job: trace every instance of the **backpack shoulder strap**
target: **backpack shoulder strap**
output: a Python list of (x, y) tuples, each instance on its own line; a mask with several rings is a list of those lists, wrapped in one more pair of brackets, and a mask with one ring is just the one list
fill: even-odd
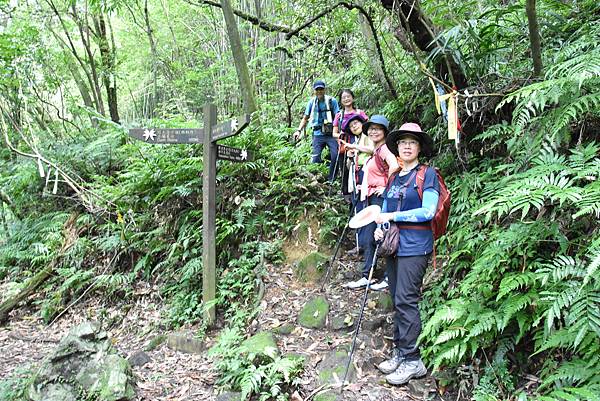
[(317, 97), (315, 96), (311, 98), (310, 105), (310, 113), (308, 113), (312, 116), (313, 114), (314, 116), (315, 108), (318, 108), (317, 99)]
[(382, 146), (381, 146), (375, 150), (372, 157), (373, 157), (378, 168), (382, 174), (387, 175), (388, 173), (385, 168), (384, 163), (385, 161), (381, 158), (380, 153)]
[(340, 117), (338, 121), (338, 128), (340, 132), (341, 133), (343, 134), (342, 130), (342, 126), (344, 117), (344, 111), (345, 111), (342, 107), (342, 110), (340, 112)]
[(331, 105), (332, 97), (328, 95), (325, 95), (325, 101), (326, 111), (331, 111), (332, 109)]
[(425, 176), (428, 166), (426, 165), (420, 165), (417, 173), (416, 180), (418, 194), (420, 199), (422, 200), (423, 198), (423, 192)]
[(387, 184), (386, 182), (386, 187), (383, 193), (382, 194), (382, 198), (383, 196), (385, 200), (386, 199), (388, 191), (389, 191), (391, 185), (399, 173), (400, 172), (394, 172), (396, 173), (392, 173), (392, 174), (388, 179)]

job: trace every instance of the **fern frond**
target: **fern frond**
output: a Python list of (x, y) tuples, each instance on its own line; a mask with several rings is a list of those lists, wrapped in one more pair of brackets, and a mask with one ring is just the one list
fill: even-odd
[(589, 330), (595, 331), (597, 337), (600, 338), (600, 290), (596, 291), (586, 291), (586, 289), (581, 289), (580, 296), (572, 305), (567, 316), (566, 323), (571, 326), (570, 330), (578, 333), (573, 344), (574, 349), (578, 347)]
[(546, 74), (546, 78), (549, 80), (558, 79), (562, 77), (573, 77), (580, 81), (593, 77), (600, 76), (600, 51), (596, 50), (597, 51), (587, 51), (549, 67)]
[(590, 263), (588, 265), (583, 281), (583, 285), (587, 285), (590, 281), (596, 274), (600, 265), (600, 238), (594, 242), (588, 247)]
[(590, 113), (597, 113), (600, 108), (600, 93), (593, 93), (583, 96), (577, 97), (571, 102), (559, 108), (553, 113), (552, 122), (552, 133), (555, 135), (574, 121), (576, 121), (583, 115)]
[(516, 313), (522, 310), (536, 301), (538, 297), (536, 291), (525, 294), (521, 294), (505, 299), (500, 308), (502, 315), (502, 319), (497, 319), (498, 323), (498, 330), (501, 331), (507, 327), (510, 321)]
[(579, 210), (571, 216), (574, 220), (582, 216), (590, 214), (600, 218), (600, 179), (585, 187), (584, 187), (581, 193), (582, 200), (577, 204)]
[(571, 361), (562, 363), (554, 373), (545, 377), (538, 390), (542, 390), (552, 385), (556, 385), (556, 383), (560, 383), (561, 387), (572, 386), (578, 383), (584, 382), (597, 375), (596, 367), (587, 361), (580, 359), (576, 359)]
[(542, 285), (546, 286), (549, 281), (556, 283), (565, 281), (567, 279), (579, 279), (585, 277), (586, 271), (582, 261), (571, 256), (559, 254), (550, 262), (544, 263), (542, 268), (538, 269), (536, 273)]
[(439, 345), (456, 338), (461, 337), (466, 333), (466, 329), (462, 327), (450, 327), (437, 336), (436, 340), (433, 345)]
[(553, 327), (555, 319), (559, 319), (563, 315), (563, 311), (566, 311), (578, 297), (578, 289), (574, 286), (562, 292), (552, 292), (544, 291), (540, 293), (543, 301), (551, 303), (547, 311), (546, 316), (546, 327), (548, 331)]
[(445, 363), (455, 363), (461, 360), (464, 356), (467, 350), (467, 343), (461, 339), (457, 339), (459, 340), (454, 340), (448, 343), (446, 348), (438, 353), (437, 354), (434, 360), (434, 370), (435, 370)]
[(469, 334), (469, 338), (478, 337), (487, 332), (489, 332), (496, 327), (497, 323), (496, 317), (497, 313), (496, 311), (489, 311), (478, 316), (478, 322), (470, 329)]
[(519, 273), (514, 273), (504, 276), (500, 284), (496, 301), (498, 301), (508, 294), (518, 289), (525, 288), (530, 286), (535, 283), (536, 275), (534, 272), (517, 272)]
[(445, 305), (437, 309), (433, 316), (428, 321), (424, 327), (422, 335), (425, 336), (430, 335), (438, 331), (441, 326), (445, 323), (448, 324), (456, 321), (466, 314), (465, 303), (458, 301), (450, 301)]

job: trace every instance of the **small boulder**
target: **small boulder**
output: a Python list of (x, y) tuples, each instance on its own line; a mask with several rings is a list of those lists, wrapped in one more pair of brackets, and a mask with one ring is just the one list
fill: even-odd
[(241, 399), (241, 393), (239, 392), (225, 392), (220, 394), (216, 397), (216, 401), (240, 401)]
[(274, 329), (274, 332), (277, 334), (284, 335), (288, 335), (292, 333), (295, 328), (296, 327), (292, 324), (291, 324), (287, 323), (289, 324), (284, 324)]
[(361, 327), (364, 331), (373, 332), (382, 327), (383, 327), (386, 322), (386, 321), (385, 317), (380, 316), (376, 316), (369, 319), (364, 320), (362, 323)]
[(128, 362), (130, 363), (132, 367), (141, 367), (146, 364), (150, 362), (151, 362), (151, 358), (145, 352), (141, 351), (137, 351), (128, 358)]
[(382, 291), (380, 291), (377, 296), (377, 308), (380, 312), (385, 313), (393, 311), (394, 307), (394, 304), (390, 294), (386, 292)]
[(307, 303), (302, 310), (298, 318), (298, 323), (305, 328), (323, 328), (325, 325), (330, 306), (326, 298), (320, 296), (314, 298), (307, 302)]
[(77, 391), (71, 385), (62, 383), (50, 383), (45, 386), (40, 388), (39, 387), (39, 391), (32, 391), (30, 388), (30, 396), (32, 400), (57, 401), (78, 401), (79, 397)]
[(67, 400), (75, 400), (93, 398), (99, 401), (105, 401), (128, 400), (134, 397), (134, 380), (129, 363), (123, 358), (117, 355), (106, 332), (102, 331), (97, 324), (87, 322), (71, 329), (68, 335), (63, 338), (55, 349), (42, 363), (29, 388), (29, 396), (32, 401)]
[[(340, 385), (346, 371), (346, 366), (348, 362), (349, 354), (348, 350), (344, 347), (340, 347), (335, 349), (325, 356), (325, 357), (318, 367), (318, 381), (320, 385), (325, 385), (329, 384), (336, 385)], [(355, 378), (355, 373), (353, 365), (350, 363), (349, 371), (346, 380), (351, 383)]]
[(347, 315), (343, 316), (334, 316), (330, 321), (330, 328), (335, 331), (348, 330), (352, 329), (354, 326), (354, 320), (351, 315)]
[(329, 257), (323, 253), (317, 252), (312, 252), (303, 258), (298, 264), (296, 271), (296, 276), (301, 280), (307, 282), (307, 281), (314, 282), (319, 280), (323, 274), (323, 265), (328, 261)]
[(167, 346), (172, 349), (180, 352), (192, 354), (202, 354), (206, 350), (206, 346), (203, 341), (194, 338), (193, 333), (180, 332), (178, 333), (172, 333), (167, 336)]
[(242, 352), (250, 354), (261, 355), (265, 355), (272, 358), (279, 354), (279, 349), (277, 345), (276, 341), (272, 333), (264, 331), (262, 331), (243, 341), (241, 345)]
[(423, 378), (421, 379), (412, 379), (408, 384), (408, 390), (415, 398), (420, 399), (428, 399), (430, 393), (437, 391), (435, 385), (429, 378)]

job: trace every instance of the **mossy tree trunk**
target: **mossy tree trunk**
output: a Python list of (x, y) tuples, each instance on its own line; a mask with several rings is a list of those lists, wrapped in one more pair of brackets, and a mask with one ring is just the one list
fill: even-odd
[(54, 269), (54, 262), (51, 265), (43, 269), (30, 279), (24, 289), (19, 292), (16, 296), (8, 299), (0, 305), (0, 324), (6, 323), (9, 313), (21, 302), (25, 300), (49, 277), (50, 277)]

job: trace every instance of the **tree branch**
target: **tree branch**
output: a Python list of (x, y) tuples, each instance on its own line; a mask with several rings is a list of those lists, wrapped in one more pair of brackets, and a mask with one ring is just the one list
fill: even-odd
[[(292, 28), (287, 26), (270, 23), (263, 20), (253, 15), (244, 12), (234, 8), (233, 12), (235, 15), (268, 32), (275, 32), (286, 33), (286, 39), (289, 39), (289, 34), (293, 32)], [(197, 6), (208, 5), (214, 7), (221, 8), (221, 4), (219, 2), (210, 0), (196, 0), (195, 2), (190, 0), (185, 0), (190, 4)], [(304, 35), (291, 35), (296, 36), (302, 40), (306, 42), (313, 42), (310, 38)]]
[[(105, 207), (99, 205), (93, 201), (101, 201), (112, 207), (116, 207), (113, 203), (94, 192), (87, 189), (58, 165), (45, 157), (27, 139), (22, 132), (14, 123), (12, 125), (19, 134), (21, 138), (29, 147), (33, 153), (31, 153), (20, 150), (12, 144), (8, 135), (8, 128), (3, 115), (8, 115), (4, 107), (0, 103), (0, 127), (6, 144), (9, 149), (18, 155), (36, 160), (40, 170), (42, 177), (46, 174), (50, 174), (50, 170), (54, 169), (55, 173), (55, 180), (57, 183), (59, 175), (62, 179), (62, 181), (66, 183), (81, 201), (84, 207), (91, 213), (107, 213), (110, 211)], [(51, 168), (46, 172), (44, 167), (46, 165)], [(46, 178), (46, 185), (50, 181)]]
[(397, 93), (393, 84), (388, 76), (382, 51), (377, 33), (372, 19), (368, 12), (360, 5), (350, 3), (342, 1), (326, 8), (297, 28), (286, 34), (286, 38), (288, 40), (294, 36), (298, 36), (299, 32), (311, 25), (316, 21), (335, 10), (336, 8), (341, 7), (351, 10), (356, 9), (364, 16), (373, 34), (376, 49), (386, 82), (393, 97), (397, 97)]

